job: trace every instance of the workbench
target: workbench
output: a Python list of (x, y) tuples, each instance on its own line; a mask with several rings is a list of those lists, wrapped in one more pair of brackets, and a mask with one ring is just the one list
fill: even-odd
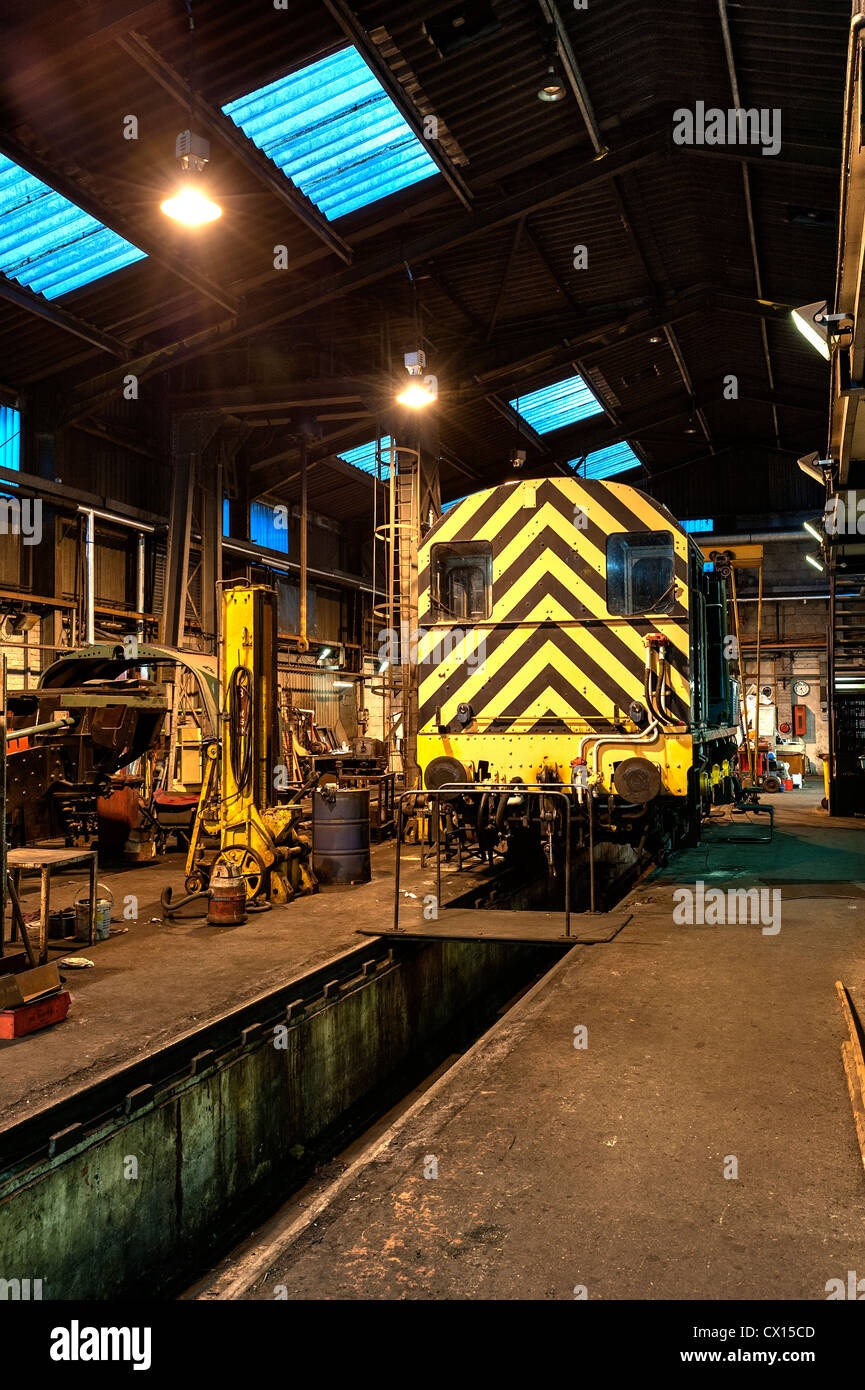
[[(52, 870), (83, 865), (89, 866), (90, 886), (90, 903), (88, 945), (93, 945), (95, 929), (98, 860), (96, 851), (79, 849), (39, 848), (20, 848), (7, 851), (7, 865), (13, 876), (14, 885), (20, 902), (20, 884), (23, 871), (38, 869), (41, 873), (40, 917), (39, 926), (39, 963), (44, 964), (48, 958), (48, 930), (50, 906), (50, 883)], [(0, 940), (0, 954), (2, 954), (2, 940)], [(15, 927), (13, 923), (13, 940)]]

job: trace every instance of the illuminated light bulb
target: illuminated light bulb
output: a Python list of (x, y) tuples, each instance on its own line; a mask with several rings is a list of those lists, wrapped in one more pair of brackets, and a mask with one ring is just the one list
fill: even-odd
[(217, 220), (222, 214), (221, 207), (209, 199), (197, 188), (188, 186), (183, 188), (176, 194), (161, 203), (161, 210), (165, 215), (186, 226), (198, 226)]
[(417, 381), (411, 381), (396, 398), (398, 403), (413, 408), (422, 408), (432, 403), (436, 398), (432, 391), (425, 385)]

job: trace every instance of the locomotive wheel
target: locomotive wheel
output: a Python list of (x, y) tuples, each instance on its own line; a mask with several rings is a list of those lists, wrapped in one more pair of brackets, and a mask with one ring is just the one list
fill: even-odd
[(214, 862), (213, 869), (221, 862), (230, 862), (238, 868), (245, 882), (247, 902), (253, 900), (261, 891), (264, 883), (265, 869), (264, 861), (257, 851), (246, 845), (233, 845), (222, 851)]

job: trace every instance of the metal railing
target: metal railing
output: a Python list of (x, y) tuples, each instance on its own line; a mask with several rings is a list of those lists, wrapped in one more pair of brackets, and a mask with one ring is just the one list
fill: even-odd
[[(558, 785), (518, 783), (447, 784), (433, 791), (409, 791), (401, 793), (397, 799), (396, 849), (393, 932), (400, 932), (399, 921), (402, 834), (404, 822), (404, 803), (410, 798), (416, 804), (420, 799), (429, 802), (434, 830), (433, 844), (436, 858), (436, 912), (442, 909), (441, 872), (441, 805), (444, 800), (459, 796), (521, 796), (524, 792), (556, 798), (564, 802), (565, 814), (565, 829), (564, 936), (570, 937), (571, 897), (571, 822), (572, 800), (575, 790)], [(588, 843), (591, 912), (595, 907), (595, 891), (593, 847), (593, 817), (589, 794)], [(422, 850), (421, 865), (425, 863)]]

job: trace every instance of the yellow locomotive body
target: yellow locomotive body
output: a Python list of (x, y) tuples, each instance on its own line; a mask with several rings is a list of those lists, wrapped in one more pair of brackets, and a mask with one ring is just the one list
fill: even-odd
[(712, 574), (695, 543), (662, 505), (628, 485), (573, 477), (511, 482), (467, 497), (447, 511), (425, 537), (419, 553), (419, 676), (418, 759), (424, 786), (432, 791), (452, 782), (554, 784), (605, 797), (612, 818), (614, 806), (648, 808), (649, 802), (676, 803), (692, 828), (708, 801), (733, 798), (730, 761), (735, 750), (735, 687), (728, 662), (724, 581)]

